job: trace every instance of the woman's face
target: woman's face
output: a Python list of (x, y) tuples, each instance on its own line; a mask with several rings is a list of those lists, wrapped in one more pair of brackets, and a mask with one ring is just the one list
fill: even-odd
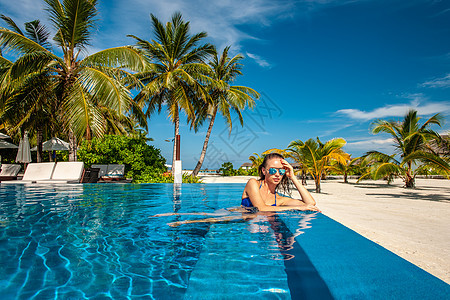
[[(274, 184), (279, 184), (283, 176), (281, 175), (280, 174), (279, 169), (283, 169), (280, 158), (273, 158), (268, 160), (265, 169), (263, 166), (263, 171), (265, 175), (265, 178), (266, 182), (270, 182)], [(274, 168), (278, 170), (276, 173), (272, 175), (268, 172), (270, 168)]]

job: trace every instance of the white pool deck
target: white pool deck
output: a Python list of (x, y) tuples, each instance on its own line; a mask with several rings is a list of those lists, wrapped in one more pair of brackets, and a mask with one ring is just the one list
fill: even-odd
[[(341, 180), (327, 180), (322, 182), (322, 194), (315, 193), (314, 182), (309, 180), (307, 187), (314, 197), (323, 213), (371, 240), (377, 243), (446, 282), (450, 284), (450, 180), (440, 179), (416, 179), (416, 189), (404, 189), (402, 180), (397, 180), (387, 186), (386, 181), (374, 181), (370, 180), (357, 184), (356, 180), (351, 179), (347, 185)], [(207, 175), (202, 177), (204, 183), (246, 183), (250, 177), (246, 176), (238, 176), (228, 177)]]

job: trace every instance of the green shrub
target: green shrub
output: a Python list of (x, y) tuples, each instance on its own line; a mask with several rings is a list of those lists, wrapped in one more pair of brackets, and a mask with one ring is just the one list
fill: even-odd
[(141, 174), (137, 175), (133, 178), (133, 182), (138, 183), (169, 183), (173, 182), (173, 178), (170, 172), (162, 172), (152, 169), (154, 168), (149, 167), (144, 170)]
[(233, 164), (230, 162), (224, 162), (220, 168), (219, 169), (219, 173), (223, 176), (233, 176), (237, 173), (236, 172), (233, 168)]
[(203, 183), (203, 181), (198, 176), (194, 176), (194, 177), (189, 174), (187, 174), (183, 173), (182, 178), (182, 182), (185, 183)]
[(84, 162), (87, 168), (94, 164), (125, 164), (125, 173), (127, 178), (132, 178), (137, 182), (167, 182), (162, 174), (167, 171), (165, 158), (161, 154), (160, 149), (154, 147), (146, 144), (146, 140), (144, 136), (134, 137), (111, 135), (106, 135), (101, 138), (94, 138), (90, 141), (83, 141), (78, 151), (78, 159)]
[[(145, 172), (135, 179), (134, 182), (139, 183), (173, 183), (173, 177), (171, 173), (170, 172), (160, 173), (155, 173), (151, 171), (147, 172)], [(202, 183), (202, 181), (199, 176), (193, 177), (189, 174), (187, 174), (183, 173), (182, 178), (182, 182), (185, 183)]]
[(235, 175), (250, 176), (258, 176), (258, 173), (256, 168), (252, 168), (248, 169), (239, 168), (236, 172)]

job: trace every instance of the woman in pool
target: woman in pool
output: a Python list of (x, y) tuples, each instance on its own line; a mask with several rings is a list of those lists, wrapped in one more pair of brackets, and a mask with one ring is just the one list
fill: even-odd
[[(256, 208), (260, 211), (307, 210), (312, 211), (319, 211), (315, 201), (307, 190), (297, 179), (294, 173), (293, 168), (284, 158), (283, 156), (277, 153), (271, 153), (265, 156), (263, 163), (259, 166), (258, 171), (260, 177), (259, 180), (253, 179), (249, 180), (243, 192), (242, 197), (241, 206), (248, 208)], [(281, 190), (285, 194), (290, 194), (289, 189), (290, 180), (293, 183), (300, 195), (301, 200), (286, 197), (277, 192)]]
[[(178, 215), (193, 215), (212, 216), (209, 218), (194, 220), (187, 220), (168, 223), (171, 226), (178, 226), (183, 224), (200, 223), (211, 223), (237, 221), (243, 221), (255, 218), (257, 211), (269, 212), (291, 210), (314, 211), (320, 211), (315, 205), (315, 201), (307, 190), (297, 179), (294, 173), (293, 168), (280, 154), (272, 153), (266, 156), (263, 162), (258, 169), (260, 180), (250, 179), (244, 189), (240, 208), (235, 208), (221, 209), (213, 213), (167, 213), (155, 215), (151, 217), (158, 217)], [(289, 189), (289, 180), (293, 182), (300, 195), (301, 200), (285, 197), (276, 191), (281, 190), (285, 193), (290, 194)], [(240, 213), (234, 215), (231, 213)]]

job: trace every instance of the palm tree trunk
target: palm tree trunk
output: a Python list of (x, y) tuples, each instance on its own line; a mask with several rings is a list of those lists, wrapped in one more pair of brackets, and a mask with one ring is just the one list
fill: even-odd
[(348, 183), (348, 177), (347, 179), (348, 175), (347, 172), (344, 172), (344, 183)]
[(306, 172), (303, 168), (302, 170), (301, 177), (302, 181), (302, 185), (306, 186), (307, 184), (306, 178), (307, 174), (306, 176)]
[(321, 193), (321, 188), (320, 184), (321, 180), (321, 175), (319, 175), (315, 177), (315, 181), (316, 191), (317, 193)]
[(43, 134), (41, 126), (38, 126), (37, 129), (36, 137), (37, 139), (37, 160), (35, 160), (39, 163), (43, 161)]
[(176, 157), (177, 141), (177, 137), (179, 134), (179, 117), (178, 108), (176, 111), (176, 115), (174, 121), (175, 127), (174, 131), (173, 150), (172, 170), (172, 174), (174, 178), (175, 176), (175, 165)]
[(211, 132), (212, 132), (212, 127), (213, 127), (217, 111), (216, 109), (211, 117), (210, 122), (206, 135), (201, 154), (198, 162), (196, 166), (191, 175), (192, 176), (197, 176), (200, 170), (203, 163), (204, 159), (205, 158), (208, 145)]
[(411, 177), (408, 176), (406, 179), (405, 183), (405, 187), (408, 188), (415, 188), (415, 179)]
[(76, 137), (71, 129), (69, 131), (69, 161), (77, 161), (77, 141)]
[(415, 188), (415, 180), (413, 176), (411, 176), (412, 171), (412, 163), (410, 162), (407, 163), (407, 167), (408, 169), (406, 170), (405, 183), (405, 187), (408, 188)]

